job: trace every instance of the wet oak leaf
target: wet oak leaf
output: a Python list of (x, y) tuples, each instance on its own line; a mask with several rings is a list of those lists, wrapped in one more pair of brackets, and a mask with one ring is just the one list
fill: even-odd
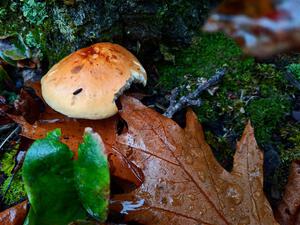
[(113, 196), (112, 203), (122, 205), (121, 210), (127, 221), (134, 221), (144, 224), (156, 224), (160, 225), (169, 224), (177, 225), (187, 224), (191, 225), (202, 224), (212, 224), (216, 225), (229, 224), (277, 224), (273, 216), (271, 208), (263, 192), (263, 154), (258, 148), (251, 125), (247, 125), (241, 139), (237, 145), (237, 149), (234, 159), (234, 166), (231, 174), (222, 168), (216, 160), (209, 146), (205, 141), (202, 129), (195, 114), (190, 109), (186, 116), (186, 126), (183, 130), (175, 122), (148, 108), (134, 98), (121, 97), (122, 106), (121, 117), (128, 123), (128, 132), (121, 135), (117, 138), (117, 147), (119, 152), (126, 152), (131, 149), (131, 154), (127, 154), (128, 158), (144, 171), (145, 182), (132, 192)]
[(285, 192), (284, 193), (283, 198), (278, 206), (276, 211), (275, 214), (276, 220), (282, 225), (291, 225), (300, 224), (300, 191), (299, 193), (300, 187), (300, 160), (298, 160), (293, 162), (291, 167), (290, 174), (288, 179), (288, 183), (285, 188)]
[(22, 225), (25, 219), (27, 213), (28, 207), (28, 203), (29, 202), (25, 201), (23, 202), (22, 202), (0, 213), (0, 224), (3, 225)]
[(259, 57), (267, 57), (280, 52), (300, 48), (300, 16), (299, 12), (300, 8), (300, 2), (297, 0), (277, 1), (273, 0), (266, 0), (262, 1), (258, 0), (225, 0), (209, 17), (204, 26), (204, 30), (209, 32), (222, 31), (237, 41), (243, 49), (246, 54), (248, 54)]

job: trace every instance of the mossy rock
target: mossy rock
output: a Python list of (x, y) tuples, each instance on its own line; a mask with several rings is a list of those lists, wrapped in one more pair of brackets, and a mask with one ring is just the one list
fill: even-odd
[(27, 42), (35, 51), (40, 58), (44, 58), (51, 65), (76, 49), (86, 46), (92, 43), (104, 41), (112, 41), (121, 43), (133, 51), (151, 59), (155, 56), (149, 50), (157, 49), (159, 52), (159, 43), (164, 42), (168, 45), (172, 42), (172, 45), (189, 43), (195, 30), (199, 29), (203, 19), (206, 15), (208, 5), (206, 1), (201, 1), (191, 0), (185, 1), (181, 0), (163, 1), (147, 1), (129, 0), (119, 1), (103, 0), (99, 1), (93, 0), (51, 1), (26, 0), (22, 1), (12, 0), (0, 4), (0, 29), (1, 35), (8, 35), (16, 32), (21, 34)]

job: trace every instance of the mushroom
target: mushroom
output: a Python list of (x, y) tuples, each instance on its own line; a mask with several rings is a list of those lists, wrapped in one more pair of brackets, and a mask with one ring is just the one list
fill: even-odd
[(120, 45), (109, 43), (98, 43), (89, 47), (81, 49), (71, 54), (63, 59), (51, 68), (47, 74), (41, 80), (42, 95), (47, 104), (55, 110), (63, 114), (74, 118), (97, 119), (104, 119), (116, 114), (118, 110), (115, 101), (124, 91), (130, 87), (131, 83), (142, 83), (145, 87), (147, 80), (147, 76), (146, 72), (136, 57)]

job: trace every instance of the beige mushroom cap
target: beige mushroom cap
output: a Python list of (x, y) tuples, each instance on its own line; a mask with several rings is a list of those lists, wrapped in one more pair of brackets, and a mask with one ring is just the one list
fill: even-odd
[(132, 82), (141, 83), (146, 86), (147, 77), (146, 72), (136, 57), (120, 45), (109, 43), (98, 43), (89, 47), (81, 49), (71, 54), (63, 59), (51, 68), (47, 74), (41, 80), (42, 95), (47, 104), (55, 110), (70, 117), (76, 118), (95, 119), (100, 119), (107, 118), (117, 113), (118, 109), (115, 103), (116, 98), (125, 90), (129, 88)]

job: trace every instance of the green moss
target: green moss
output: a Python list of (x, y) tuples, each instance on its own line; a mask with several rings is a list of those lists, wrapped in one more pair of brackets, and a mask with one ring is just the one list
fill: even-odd
[[(191, 74), (195, 77), (202, 77), (209, 78), (215, 71), (217, 69), (226, 65), (231, 69), (230, 73), (238, 73), (239, 78), (245, 79), (245, 74), (242, 72), (250, 70), (254, 60), (250, 58), (242, 59), (241, 61), (242, 54), (241, 50), (236, 45), (233, 40), (228, 39), (222, 34), (210, 35), (212, 34), (201, 34), (193, 39), (192, 46), (181, 51), (174, 51), (175, 59), (175, 65), (168, 63), (160, 65), (159, 70), (161, 74), (160, 83), (164, 88), (170, 89), (177, 85), (173, 80), (178, 80), (178, 84), (185, 82), (184, 75)], [(233, 88), (238, 88), (235, 84)]]
[(300, 123), (296, 123), (293, 121), (286, 121), (286, 123), (280, 129), (280, 136), (281, 140), (279, 144), (278, 145), (280, 155), (281, 163), (279, 167), (276, 171), (275, 177), (277, 180), (278, 189), (282, 192), (283, 191), (288, 179), (290, 165), (291, 165), (292, 161), (297, 160), (300, 158)]
[(3, 200), (5, 204), (10, 205), (23, 199), (26, 195), (23, 182), (22, 179), (21, 171), (18, 171), (12, 179), (12, 173), (11, 173), (13, 169), (15, 164), (15, 159), (14, 161), (15, 156), (17, 153), (17, 148), (16, 148), (9, 151), (5, 152), (1, 158), (0, 159), (0, 171), (5, 174), (6, 178), (7, 177), (3, 184), (1, 185), (0, 190), (0, 194), (1, 196), (5, 195)]
[(17, 153), (17, 149), (13, 149), (9, 151), (4, 153), (0, 160), (0, 166), (1, 164), (0, 171), (2, 172), (7, 176), (9, 176), (11, 174), (12, 170), (14, 167), (15, 161), (14, 163), (14, 158)]
[(262, 98), (251, 102), (246, 109), (248, 111), (251, 121), (255, 128), (255, 135), (257, 139), (258, 139), (260, 143), (268, 143), (271, 139), (274, 131), (276, 127), (283, 119), (286, 113), (290, 111), (291, 103), (286, 96), (282, 95), (283, 96), (278, 96), (274, 95), (276, 96), (271, 96), (267, 98)]
[(289, 71), (294, 74), (297, 78), (298, 79), (300, 80), (300, 64), (294, 63), (291, 64), (287, 66), (288, 71)]
[[(216, 159), (224, 166), (225, 170), (226, 168), (229, 172), (232, 167), (233, 157), (233, 153), (232, 149), (227, 140), (224, 136), (221, 136), (219, 137), (213, 134), (213, 132), (209, 131), (205, 131), (205, 135), (207, 143), (211, 146), (215, 155)], [(221, 149), (222, 151), (219, 150)]]
[[(258, 143), (262, 146), (265, 144), (276, 144), (272, 134), (279, 134), (278, 129), (282, 124), (287, 114), (289, 114), (291, 107), (291, 99), (289, 96), (296, 91), (288, 85), (283, 76), (283, 73), (271, 64), (256, 63), (254, 58), (243, 56), (241, 50), (233, 41), (222, 34), (199, 34), (194, 39), (191, 46), (182, 50), (176, 50), (170, 53), (175, 56), (175, 64), (168, 62), (161, 63), (158, 67), (161, 76), (159, 82), (159, 90), (170, 90), (181, 85), (188, 85), (193, 88), (200, 77), (208, 78), (213, 75), (216, 70), (226, 65), (228, 71), (224, 78), (218, 85), (218, 89), (212, 97), (209, 93), (204, 93), (200, 96), (203, 100), (203, 105), (198, 108), (194, 108), (198, 115), (200, 120), (206, 127), (209, 142), (215, 150), (217, 156), (225, 167), (227, 162), (231, 160), (236, 140), (240, 137), (246, 123), (250, 118), (255, 129), (255, 132)], [(217, 130), (216, 128), (214, 124), (218, 125)]]
[[(0, 193), (1, 195), (5, 194), (4, 199), (4, 203), (7, 205), (12, 205), (17, 202), (18, 202), (26, 197), (26, 194), (22, 177), (21, 171), (20, 171), (16, 173), (12, 181), (11, 182), (12, 176), (9, 176), (4, 182), (0, 189)], [(5, 193), (6, 189), (8, 191)], [(10, 183), (10, 187), (9, 185)]]
[(280, 129), (281, 139), (282, 137), (282, 143), (286, 143), (285, 144), (281, 144), (281, 149), (280, 153), (282, 162), (286, 166), (290, 165), (291, 160), (292, 161), (300, 158), (300, 124), (296, 123), (288, 122), (285, 126)]

